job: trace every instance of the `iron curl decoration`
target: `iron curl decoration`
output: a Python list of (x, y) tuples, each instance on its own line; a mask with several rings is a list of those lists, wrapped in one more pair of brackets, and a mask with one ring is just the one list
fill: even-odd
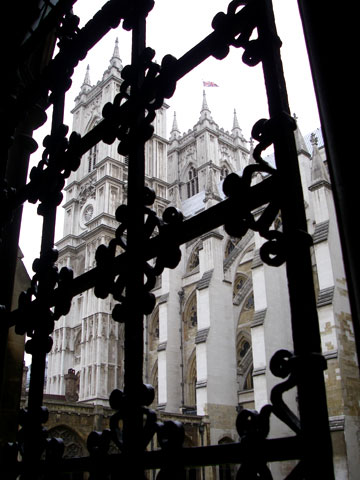
[(252, 137), (259, 142), (253, 152), (253, 157), (256, 163), (248, 165), (244, 170), (242, 177), (232, 173), (224, 180), (223, 191), (227, 197), (235, 199), (240, 207), (238, 217), (227, 219), (224, 226), (228, 234), (240, 238), (244, 236), (248, 229), (259, 232), (261, 236), (267, 240), (260, 248), (260, 256), (263, 262), (268, 265), (278, 267), (286, 261), (289, 245), (295, 248), (298, 243), (304, 241), (311, 242), (311, 237), (305, 232), (299, 232), (291, 238), (286, 238), (283, 232), (270, 228), (280, 211), (280, 204), (279, 193), (274, 188), (270, 195), (270, 201), (261, 213), (257, 221), (250, 210), (246, 208), (246, 200), (250, 192), (253, 175), (259, 174), (272, 175), (275, 179), (279, 176), (277, 170), (267, 163), (262, 156), (262, 152), (272, 145), (279, 136), (283, 134), (284, 129), (296, 130), (296, 121), (289, 115), (283, 113), (269, 120), (261, 119), (254, 124), (252, 131)]
[(158, 422), (157, 427), (157, 437), (162, 450), (165, 454), (166, 461), (166, 465), (161, 469), (156, 478), (158, 480), (166, 480), (170, 479), (179, 480), (186, 480), (186, 474), (183, 466), (179, 464), (179, 454), (185, 439), (185, 432), (183, 424), (178, 421), (166, 421), (164, 422)]
[[(214, 18), (212, 22), (212, 26), (217, 36), (217, 43), (212, 55), (216, 58), (221, 60), (227, 56), (231, 45), (237, 48), (242, 47), (244, 51), (242, 59), (245, 64), (252, 67), (257, 65), (262, 61), (264, 53), (263, 40), (260, 38), (250, 40), (251, 37), (259, 22), (259, 9), (255, 2), (250, 2), (247, 0), (234, 0), (228, 4), (227, 13), (219, 12)], [(277, 38), (280, 43), (280, 39)]]
[[(43, 256), (34, 260), (32, 268), (35, 273), (32, 278), (30, 287), (19, 295), (19, 305), (15, 327), (16, 333), (22, 335), (26, 334), (30, 339), (26, 341), (25, 348), (27, 353), (31, 354), (36, 351), (48, 353), (51, 349), (53, 341), (50, 335), (53, 331), (54, 327), (54, 322), (56, 318), (52, 309), (51, 297), (48, 293), (54, 290), (59, 279), (58, 269), (55, 264), (58, 257), (58, 253), (56, 249), (52, 249)], [(43, 296), (40, 288), (40, 284), (46, 285), (47, 291)]]
[(225, 231), (231, 236), (238, 238), (242, 238), (249, 229), (259, 232), (260, 235), (267, 240), (260, 248), (260, 258), (267, 264), (273, 266), (279, 266), (285, 262), (286, 258), (286, 246), (283, 232), (269, 229), (277, 217), (280, 209), (276, 191), (271, 192), (271, 200), (261, 213), (257, 221), (254, 215), (247, 207), (247, 201), (251, 187), (251, 183), (253, 175), (262, 172), (268, 174), (273, 174), (276, 178), (276, 170), (266, 164), (262, 165), (252, 164), (245, 168), (242, 177), (234, 173), (227, 176), (224, 181), (223, 188), (224, 194), (229, 198), (234, 200), (238, 209), (236, 216), (229, 212), (224, 224)]
[(67, 125), (60, 125), (56, 132), (45, 137), (43, 144), (45, 148), (41, 160), (36, 167), (33, 167), (30, 172), (30, 181), (24, 188), (24, 192), (29, 202), (34, 204), (39, 201), (38, 212), (39, 215), (44, 215), (52, 209), (60, 204), (63, 198), (62, 190), (65, 184), (65, 180), (69, 177), (72, 171), (76, 171), (80, 165), (81, 158), (80, 147), (81, 136), (75, 132), (71, 134), (69, 140), (66, 137), (68, 130)]
[[(16, 333), (22, 335), (26, 334), (29, 338), (25, 344), (26, 352), (31, 354), (35, 351), (45, 351), (47, 354), (51, 349), (53, 341), (50, 336), (54, 328), (54, 322), (70, 311), (72, 298), (71, 285), (73, 278), (73, 272), (70, 268), (64, 267), (59, 272), (55, 263), (58, 257), (58, 251), (54, 248), (41, 257), (34, 260), (32, 268), (35, 273), (32, 278), (30, 287), (25, 291), (21, 292), (19, 299), (19, 305), (16, 317), (15, 326)], [(41, 294), (40, 284), (46, 285), (46, 294)]]
[(28, 409), (24, 408), (20, 410), (19, 421), (20, 428), (16, 436), (16, 441), (12, 443), (8, 443), (5, 450), (9, 456), (7, 463), (18, 464), (19, 468), (21, 464), (19, 457), (30, 468), (36, 468), (35, 464), (41, 460), (45, 460), (49, 464), (54, 465), (62, 460), (65, 448), (64, 442), (61, 438), (49, 437), (47, 429), (42, 425), (48, 421), (49, 415), (48, 409), (42, 406), (38, 408), (31, 416)]
[[(142, 53), (136, 66), (127, 64), (122, 70), (121, 74), (123, 81), (120, 87), (120, 91), (115, 97), (113, 103), (109, 102), (103, 107), (102, 114), (105, 120), (102, 130), (102, 138), (105, 143), (111, 144), (117, 139), (119, 140), (118, 153), (122, 155), (128, 155), (134, 142), (139, 141), (139, 137), (145, 142), (150, 139), (154, 131), (153, 123), (156, 111), (163, 105), (164, 99), (172, 96), (176, 87), (176, 81), (173, 74), (173, 69), (176, 59), (170, 55), (166, 55), (162, 61), (161, 66), (152, 61), (156, 52), (148, 46)], [(139, 71), (145, 71), (144, 81), (136, 100), (129, 93), (131, 86), (135, 84)], [(137, 125), (136, 138), (132, 126), (136, 120), (138, 112), (142, 112), (145, 108), (146, 114), (140, 125)]]
[(255, 148), (253, 153), (253, 157), (258, 164), (266, 168), (268, 165), (261, 155), (263, 151), (273, 144), (276, 139), (286, 131), (295, 131), (297, 127), (295, 119), (283, 111), (282, 113), (269, 119), (261, 119), (256, 122), (253, 127), (251, 133), (252, 138), (259, 142)]
[(90, 480), (109, 479), (109, 474), (108, 463), (106, 460), (110, 446), (111, 438), (111, 433), (109, 429), (106, 429), (101, 432), (97, 431), (93, 431), (88, 435), (87, 442), (87, 448), (89, 452), (90, 456)]
[(157, 417), (155, 411), (149, 408), (148, 408), (155, 398), (155, 391), (152, 385), (143, 384), (137, 399), (138, 406), (134, 407), (134, 402), (132, 402), (122, 390), (116, 389), (110, 394), (109, 401), (110, 407), (118, 412), (111, 416), (109, 424), (110, 427), (111, 439), (122, 453), (126, 448), (126, 435), (123, 431), (120, 424), (123, 420), (133, 412), (134, 408), (136, 408), (142, 416), (144, 420), (142, 434), (142, 447), (145, 449), (157, 430)]
[(155, 4), (155, 0), (145, 0), (143, 1), (136, 1), (128, 2), (125, 9), (124, 16), (123, 24), (123, 28), (128, 31), (133, 29), (137, 23), (138, 19), (141, 17), (147, 17), (148, 13), (152, 10)]
[(283, 349), (276, 352), (270, 360), (270, 371), (276, 376), (284, 379), (288, 377), (285, 381), (273, 387), (270, 398), (273, 406), (273, 413), (298, 435), (301, 431), (299, 419), (289, 408), (282, 399), (283, 394), (297, 385), (297, 380), (294, 368), (295, 356), (289, 351)]
[(269, 433), (270, 427), (269, 420), (272, 409), (272, 405), (266, 405), (259, 411), (244, 409), (239, 412), (236, 421), (236, 427), (240, 438), (240, 442), (244, 452), (244, 460), (237, 473), (236, 480), (272, 480), (273, 478), (269, 469), (266, 464), (265, 455), (265, 439)]
[[(154, 203), (156, 196), (152, 189), (144, 187), (144, 212), (146, 216), (145, 225), (145, 239), (147, 243), (157, 229), (159, 233), (158, 237), (162, 247), (153, 266), (145, 261), (143, 269), (146, 279), (144, 286), (142, 302), (143, 314), (150, 314), (154, 309), (156, 300), (151, 291), (155, 285), (157, 276), (161, 274), (165, 268), (176, 268), (181, 258), (180, 248), (168, 237), (165, 226), (182, 222), (183, 218), (181, 213), (174, 207), (167, 208), (163, 214), (163, 220), (159, 219), (154, 210), (148, 207)], [(115, 233), (115, 238), (110, 241), (108, 246), (100, 245), (97, 250), (95, 256), (98, 272), (95, 287), (95, 295), (100, 298), (105, 298), (111, 293), (117, 302), (112, 312), (113, 319), (121, 324), (128, 316), (128, 308), (127, 300), (125, 295), (127, 272), (130, 267), (127, 262), (127, 255), (123, 256), (122, 272), (118, 275), (114, 272), (112, 267), (117, 247), (121, 247), (126, 252), (127, 248), (126, 239), (126, 233), (128, 222), (128, 209), (127, 205), (120, 205), (115, 214), (116, 219), (120, 224)]]
[(276, 377), (284, 378), (288, 377), (285, 381), (273, 387), (270, 398), (273, 406), (273, 413), (298, 435), (301, 435), (300, 420), (286, 405), (282, 398), (284, 393), (297, 385), (299, 377), (310, 368), (318, 368), (321, 370), (327, 370), (326, 360), (321, 354), (315, 353), (301, 356), (297, 356), (286, 350), (278, 350), (273, 356), (270, 361), (270, 370)]

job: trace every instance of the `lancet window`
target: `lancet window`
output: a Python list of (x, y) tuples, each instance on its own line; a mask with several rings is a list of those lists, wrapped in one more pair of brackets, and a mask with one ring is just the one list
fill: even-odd
[(92, 147), (89, 151), (88, 158), (88, 171), (89, 173), (95, 168), (97, 159), (97, 149), (98, 145), (96, 143), (96, 145)]
[(198, 179), (197, 172), (195, 168), (191, 167), (188, 173), (187, 192), (187, 193), (188, 198), (197, 194), (199, 190)]

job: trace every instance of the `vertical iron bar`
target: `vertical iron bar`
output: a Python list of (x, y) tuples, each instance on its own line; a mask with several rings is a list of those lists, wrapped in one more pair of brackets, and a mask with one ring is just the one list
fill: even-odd
[(277, 169), (280, 177), (280, 184), (283, 190), (280, 198), (283, 223), (283, 230), (287, 244), (287, 259), (286, 263), (294, 347), (294, 351), (300, 362), (298, 366), (298, 400), (303, 440), (305, 469), (307, 479), (325, 478), (329, 480), (334, 478), (331, 441), (329, 428), (323, 368), (312, 354), (321, 354), (321, 344), (313, 280), (309, 238), (307, 234), (306, 218), (295, 141), (291, 125), (286, 125), (286, 117), (290, 115), (285, 83), (280, 54), (280, 43), (277, 36), (271, 0), (263, 0), (264, 15), (259, 26), (259, 36), (263, 41), (265, 52), (263, 60), (263, 69), (271, 119), (285, 122), (276, 134), (274, 146)]
[[(124, 436), (127, 459), (132, 478), (137, 479), (143, 479), (142, 457), (143, 453), (142, 430), (142, 416), (139, 409), (141, 402), (141, 395), (143, 379), (143, 314), (142, 305), (144, 278), (143, 271), (145, 258), (144, 251), (144, 141), (141, 137), (141, 124), (145, 117), (145, 112), (143, 110), (137, 113), (130, 128), (131, 133), (135, 135), (135, 139), (131, 144), (131, 149), (129, 153), (128, 184), (128, 220), (127, 239), (129, 264), (126, 291), (127, 303), (129, 307), (128, 316), (125, 322), (125, 373), (124, 377), (125, 391), (130, 411), (128, 417), (124, 419)], [(141, 57), (145, 49), (146, 35), (146, 22), (144, 14), (139, 14), (132, 32), (132, 65), (136, 70), (136, 77), (131, 86), (131, 94), (133, 98), (139, 95), (139, 90), (144, 80), (144, 69), (141, 63)]]
[[(41, 455), (43, 442), (41, 424), (45, 422), (47, 418), (42, 412), (43, 394), (45, 377), (46, 357), (48, 349), (49, 334), (51, 333), (48, 323), (49, 319), (45, 300), (51, 292), (52, 286), (45, 279), (40, 277), (38, 288), (38, 296), (42, 305), (37, 312), (38, 317), (36, 320), (37, 324), (33, 339), (34, 345), (32, 352), (32, 357), (28, 401), (28, 406), (29, 422), (26, 428), (25, 461), (29, 464), (39, 461), (39, 455)], [(47, 264), (45, 268), (51, 268), (53, 260), (51, 254), (54, 245), (56, 214), (57, 206), (50, 203), (43, 216), (42, 236), (40, 254), (40, 260), (45, 260)], [(59, 92), (53, 106), (51, 135), (55, 135), (59, 127), (63, 124), (63, 120), (65, 96), (65, 92)], [(34, 478), (33, 473), (29, 473), (28, 478)], [(50, 158), (49, 163), (53, 160)]]

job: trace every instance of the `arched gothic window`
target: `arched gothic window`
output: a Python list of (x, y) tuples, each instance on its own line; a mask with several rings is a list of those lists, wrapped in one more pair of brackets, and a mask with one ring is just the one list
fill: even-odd
[(197, 380), (196, 357), (196, 353), (195, 348), (190, 357), (186, 376), (185, 381), (185, 403), (187, 408), (191, 408), (196, 409), (196, 384)]
[(152, 404), (155, 408), (158, 404), (158, 363), (156, 362), (152, 370), (150, 379), (150, 383), (153, 387), (155, 392), (154, 400), (153, 400)]
[(149, 329), (148, 333), (149, 337), (148, 342), (150, 351), (156, 351), (158, 346), (159, 340), (159, 315), (158, 310), (155, 315), (150, 319), (149, 320)]
[(199, 255), (200, 245), (198, 245), (192, 252), (187, 265), (187, 272), (189, 273), (195, 269), (199, 264)]
[(229, 239), (226, 245), (225, 252), (225, 258), (227, 258), (234, 249), (235, 247), (235, 243), (231, 240)]
[(244, 391), (253, 389), (253, 362), (251, 344), (250, 336), (249, 332), (241, 331), (243, 332), (239, 333), (237, 345), (237, 367), (238, 383), (239, 391)]
[(193, 167), (191, 167), (188, 172), (187, 193), (188, 198), (198, 193), (199, 189), (198, 182), (198, 178), (196, 169)]
[(235, 280), (233, 288), (233, 299), (235, 299), (244, 285), (247, 279), (247, 277), (246, 276), (242, 274), (238, 274)]
[(196, 294), (193, 294), (191, 297), (184, 310), (184, 317), (185, 337), (187, 338), (190, 336), (194, 335), (193, 329), (197, 327), (197, 307)]
[(88, 156), (88, 171), (89, 173), (95, 168), (97, 159), (97, 149), (98, 145), (96, 143), (96, 145), (92, 147), (89, 151)]
[(63, 458), (71, 458), (85, 456), (86, 448), (81, 439), (79, 435), (73, 430), (65, 425), (60, 425), (49, 429), (48, 434), (49, 438), (62, 438), (63, 440), (65, 449), (64, 450)]

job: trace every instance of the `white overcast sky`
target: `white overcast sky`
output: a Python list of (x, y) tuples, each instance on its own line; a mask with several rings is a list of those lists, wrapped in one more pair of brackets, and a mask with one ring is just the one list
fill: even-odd
[[(235, 107), (240, 125), (246, 138), (249, 138), (252, 126), (259, 118), (268, 118), (267, 104), (262, 73), (261, 64), (252, 68), (245, 65), (241, 59), (243, 50), (232, 48), (227, 58), (221, 61), (211, 58), (178, 82), (174, 97), (166, 101), (170, 107), (168, 111), (168, 133), (172, 124), (173, 112), (176, 111), (179, 130), (184, 133), (198, 121), (202, 100), (203, 80), (215, 82), (220, 87), (206, 88), (207, 101), (213, 117), (220, 127), (230, 131)], [(211, 22), (216, 13), (220, 11), (226, 12), (228, 1), (220, 0), (155, 0), (155, 6), (148, 16), (147, 29), (147, 44), (157, 52), (155, 58), (158, 64), (167, 53), (179, 58), (212, 31)], [(311, 77), (296, 0), (273, 0), (278, 33), (283, 43), (282, 56), (291, 112), (297, 115), (300, 128), (305, 135), (320, 126)], [(65, 121), (71, 128), (72, 123), (71, 110), (84, 78), (87, 65), (90, 64), (90, 77), (92, 84), (96, 84), (109, 64), (115, 44), (115, 38), (119, 38), (119, 48), (123, 66), (130, 62), (131, 42), (131, 32), (124, 31), (120, 24), (118, 28), (109, 32), (92, 50), (84, 60), (80, 62), (73, 77), (73, 84), (67, 95)], [(20, 241), (26, 267), (32, 276), (31, 263), (39, 254), (39, 241), (36, 237), (41, 230), (41, 218), (36, 218), (36, 208), (27, 204), (24, 209), (24, 218)], [(74, 13), (81, 18), (80, 28), (105, 4), (105, 0), (78, 0), (74, 6)], [(42, 152), (41, 139), (47, 133), (50, 127), (46, 126), (35, 133), (40, 149), (33, 155), (32, 164), (37, 163)], [(61, 238), (62, 230), (62, 211), (58, 215), (57, 239)]]

